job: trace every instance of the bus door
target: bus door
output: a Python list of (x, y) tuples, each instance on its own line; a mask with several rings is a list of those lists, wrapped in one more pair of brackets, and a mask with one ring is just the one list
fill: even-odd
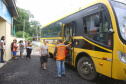
[(73, 40), (75, 30), (75, 26), (74, 22), (69, 23), (65, 24), (64, 29), (64, 39), (65, 45), (67, 45), (71, 43), (73, 43), (68, 47), (73, 48), (73, 51), (69, 51), (68, 54), (68, 56), (71, 55), (71, 57), (69, 60), (69, 56), (68, 59), (66, 59), (67, 61), (65, 62), (69, 62), (71, 64), (75, 63), (74, 62), (74, 52), (73, 54), (74, 50), (74, 43), (73, 45), (74, 40), (74, 38)]

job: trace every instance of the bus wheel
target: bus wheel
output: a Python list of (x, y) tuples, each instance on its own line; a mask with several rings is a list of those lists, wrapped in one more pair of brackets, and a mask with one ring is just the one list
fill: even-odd
[(77, 65), (77, 69), (80, 76), (85, 79), (88, 80), (92, 81), (93, 80), (97, 77), (97, 73), (95, 69), (95, 67), (91, 59), (87, 57), (83, 57), (78, 61)]

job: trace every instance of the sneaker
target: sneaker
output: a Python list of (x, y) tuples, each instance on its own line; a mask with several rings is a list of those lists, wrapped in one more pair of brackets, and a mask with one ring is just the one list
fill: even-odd
[(46, 70), (46, 68), (43, 68), (43, 70)]

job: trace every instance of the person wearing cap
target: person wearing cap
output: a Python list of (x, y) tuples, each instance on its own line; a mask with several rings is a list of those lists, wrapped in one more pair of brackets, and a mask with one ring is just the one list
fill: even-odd
[(71, 50), (73, 49), (68, 47), (62, 43), (62, 40), (58, 40), (58, 44), (55, 48), (54, 54), (54, 58), (56, 58), (56, 62), (58, 71), (58, 76), (56, 77), (61, 78), (61, 69), (62, 71), (62, 75), (65, 76), (65, 56), (66, 58), (65, 54), (65, 50)]

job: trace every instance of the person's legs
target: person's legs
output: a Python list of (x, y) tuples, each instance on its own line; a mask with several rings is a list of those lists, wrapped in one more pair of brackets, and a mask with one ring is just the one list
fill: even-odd
[(33, 50), (29, 49), (29, 59), (31, 59), (31, 51)]
[(27, 51), (26, 60), (28, 56), (28, 48), (26, 48)]
[(43, 61), (42, 55), (40, 58), (40, 67), (42, 67)]
[(28, 48), (26, 48), (26, 54), (27, 52), (26, 58), (27, 60), (28, 54)]
[(43, 69), (46, 69), (46, 67), (48, 60), (48, 56), (42, 56), (43, 58), (44, 65)]
[(13, 54), (15, 60), (16, 58), (16, 51), (13, 51)]
[(62, 74), (65, 74), (65, 60), (62, 60), (61, 63), (62, 70)]
[(42, 69), (46, 69), (46, 64), (48, 63), (44, 62), (44, 68)]
[(3, 58), (4, 54), (3, 49), (1, 49), (1, 62), (4, 62)]
[(23, 53), (21, 51), (21, 58), (23, 58)]
[(31, 49), (27, 48), (27, 54), (26, 58), (29, 57), (30, 59), (30, 50)]
[(61, 61), (57, 60), (56, 61), (58, 72), (58, 77), (61, 77)]

